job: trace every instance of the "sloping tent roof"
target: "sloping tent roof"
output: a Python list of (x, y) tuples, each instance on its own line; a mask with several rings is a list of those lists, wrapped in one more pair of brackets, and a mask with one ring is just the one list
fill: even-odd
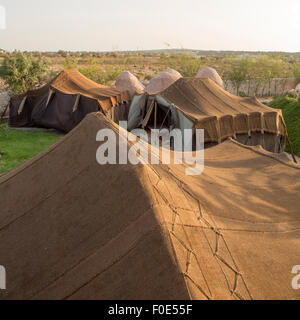
[(21, 100), (25, 97), (35, 97), (42, 96), (48, 93), (50, 89), (57, 91), (64, 94), (71, 95), (81, 95), (94, 100), (97, 100), (102, 109), (105, 111), (109, 110), (111, 107), (121, 103), (130, 101), (129, 93), (125, 91), (122, 92), (113, 86), (107, 86), (99, 84), (89, 79), (79, 72), (79, 71), (75, 69), (73, 70), (65, 70), (61, 72), (52, 80), (47, 84), (41, 88), (34, 90), (28, 92), (22, 95), (17, 95), (11, 98), (17, 100)]
[(189, 120), (193, 122), (196, 128), (205, 129), (205, 142), (219, 142), (223, 139), (239, 134), (246, 134), (251, 132), (262, 131), (277, 134), (282, 136), (286, 136), (286, 127), (281, 110), (271, 108), (259, 102), (256, 97), (248, 98), (243, 98), (230, 94), (210, 79), (192, 78), (181, 78), (165, 90), (158, 94), (168, 103), (174, 106), (186, 116)]
[(96, 83), (82, 75), (78, 70), (69, 70), (62, 72), (46, 85), (43, 87), (12, 98), (10, 106), (10, 114), (9, 121), (10, 125), (15, 127), (34, 126), (49, 128), (53, 128), (67, 132), (73, 129), (88, 113), (100, 111), (116, 121), (121, 120), (127, 120), (129, 109), (130, 94), (126, 91), (121, 91), (112, 86), (105, 86)]
[(199, 176), (186, 176), (184, 165), (98, 165), (94, 157), (99, 144), (94, 139), (99, 129), (111, 129), (118, 133), (118, 127), (100, 114), (90, 114), (69, 134), (53, 147), (14, 171), (0, 177), (0, 251), (1, 263), (7, 269), (7, 290), (0, 290), (0, 299), (232, 299), (300, 299), (300, 292), (291, 287), (291, 268), (299, 263), (300, 241), (300, 168), (281, 157), (265, 152), (260, 148), (244, 147), (230, 140), (205, 151), (205, 172)]

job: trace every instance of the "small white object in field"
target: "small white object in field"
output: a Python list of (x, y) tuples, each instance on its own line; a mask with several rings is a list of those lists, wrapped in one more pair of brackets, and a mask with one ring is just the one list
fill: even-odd
[(292, 89), (288, 91), (288, 93), (296, 96), (297, 94), (297, 93), (296, 89)]
[(196, 78), (208, 78), (212, 80), (221, 87), (224, 88), (224, 83), (221, 77), (216, 70), (210, 67), (207, 67), (198, 72), (198, 73), (196, 76)]

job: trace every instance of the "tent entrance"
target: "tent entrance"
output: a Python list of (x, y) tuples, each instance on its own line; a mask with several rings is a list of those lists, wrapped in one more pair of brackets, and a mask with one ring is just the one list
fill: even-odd
[(148, 100), (147, 111), (143, 121), (142, 126), (144, 128), (146, 127), (150, 129), (161, 129), (165, 128), (169, 129), (172, 125), (172, 113), (170, 107), (165, 105), (161, 104), (154, 99), (150, 99)]

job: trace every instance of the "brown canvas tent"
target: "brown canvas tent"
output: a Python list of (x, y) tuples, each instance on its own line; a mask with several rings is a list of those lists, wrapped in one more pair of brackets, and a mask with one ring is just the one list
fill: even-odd
[(128, 92), (123, 92), (113, 87), (101, 85), (85, 77), (78, 70), (65, 70), (57, 76), (45, 86), (36, 90), (30, 91), (22, 95), (14, 96), (11, 101), (10, 108), (10, 116), (9, 121), (10, 125), (15, 127), (34, 126), (53, 128), (67, 132), (74, 128), (88, 113), (100, 111), (115, 121), (126, 120), (128, 116), (130, 96)]
[(181, 78), (165, 90), (155, 95), (143, 96), (137, 96), (132, 102), (129, 113), (128, 126), (130, 130), (140, 126), (144, 126), (159, 128), (165, 127), (169, 128), (192, 129), (205, 129), (205, 142), (208, 144), (213, 144), (221, 142), (229, 137), (233, 137), (240, 142), (247, 145), (262, 145), (266, 150), (274, 152), (283, 152), (286, 141), (286, 128), (281, 110), (271, 108), (259, 102), (255, 97), (249, 98), (243, 98), (230, 94), (210, 79), (192, 78)]
[(94, 140), (99, 129), (111, 129), (118, 133), (118, 126), (100, 114), (89, 114), (75, 129), (47, 151), (13, 171), (0, 177), (0, 262), (7, 270), (7, 290), (0, 290), (0, 299), (234, 299), (300, 299), (300, 291), (292, 288), (292, 268), (299, 263), (300, 241), (300, 166), (286, 161), (283, 155), (270, 154), (259, 147), (247, 147), (230, 140), (205, 150), (205, 172), (199, 176), (186, 176), (184, 165), (100, 165), (96, 163), (95, 153), (100, 144)]

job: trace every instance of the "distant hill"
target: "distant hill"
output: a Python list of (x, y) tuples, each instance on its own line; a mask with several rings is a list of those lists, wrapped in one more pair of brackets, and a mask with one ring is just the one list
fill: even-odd
[[(267, 51), (233, 51), (227, 50), (223, 51), (209, 50), (183, 49), (178, 49), (163, 49), (147, 50), (111, 51), (68, 51), (60, 50), (57, 52), (50, 51), (46, 52), (46, 51), (41, 52), (37, 51), (31, 51), (34, 55), (47, 54), (51, 56), (55, 56), (57, 55), (61, 56), (66, 54), (71, 53), (79, 55), (87, 55), (110, 54), (117, 53), (121, 55), (131, 54), (133, 55), (137, 54), (141, 54), (151, 56), (158, 56), (163, 54), (168, 55), (182, 54), (190, 56), (198, 57), (205, 56), (216, 56), (222, 57), (230, 55), (253, 56), (262, 54), (271, 55), (280, 55), (293, 58), (300, 58), (300, 52), (295, 52)], [(1, 48), (0, 53), (4, 54), (9, 53)]]
[(232, 51), (228, 50), (224, 51), (210, 50), (206, 50), (184, 49), (158, 49), (156, 50), (151, 50), (129, 51), (120, 51), (120, 53), (140, 53), (165, 54), (163, 53), (169, 54), (175, 53), (190, 54), (203, 55), (205, 56), (210, 55), (214, 55), (214, 56), (218, 55), (222, 56), (235, 54), (233, 55), (250, 55), (267, 54), (274, 55), (278, 54), (283, 55), (297, 56), (300, 57), (300, 52), (296, 52), (292, 53), (291, 52), (271, 51)]

